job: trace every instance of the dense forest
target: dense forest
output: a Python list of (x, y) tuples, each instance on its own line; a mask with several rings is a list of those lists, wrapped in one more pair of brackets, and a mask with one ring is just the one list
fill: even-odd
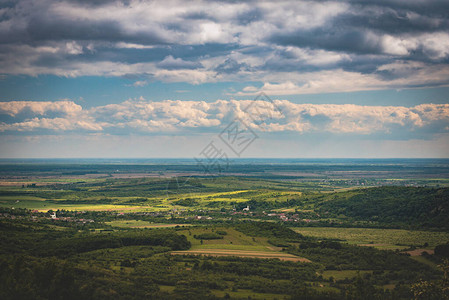
[(327, 201), (323, 201), (317, 204), (317, 211), (324, 215), (333, 216), (343, 215), (349, 217), (359, 220), (372, 221), (395, 225), (406, 225), (412, 228), (437, 228), (449, 230), (449, 188), (402, 187), (375, 187), (377, 188), (362, 189), (354, 191), (350, 193), (336, 193), (329, 197)]

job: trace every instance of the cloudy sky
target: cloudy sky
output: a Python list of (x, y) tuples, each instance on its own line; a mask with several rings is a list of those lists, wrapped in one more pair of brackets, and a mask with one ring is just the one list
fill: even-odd
[(158, 1), (70, 0), (60, 1), (6, 0), (0, 2), (0, 157), (199, 157), (210, 143), (230, 157), (449, 157), (449, 2), (445, 0), (261, 1)]

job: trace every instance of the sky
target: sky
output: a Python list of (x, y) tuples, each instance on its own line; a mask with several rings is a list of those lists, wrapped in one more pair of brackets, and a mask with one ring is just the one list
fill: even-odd
[(209, 1), (21, 0), (0, 2), (0, 158), (189, 158), (208, 159), (220, 157), (239, 158), (265, 157), (294, 158), (354, 158), (449, 157), (449, 2), (445, 0), (251, 1)]

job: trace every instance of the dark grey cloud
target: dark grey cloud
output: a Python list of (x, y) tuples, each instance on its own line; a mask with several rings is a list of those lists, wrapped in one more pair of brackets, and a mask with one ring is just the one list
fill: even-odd
[(271, 38), (270, 41), (277, 44), (297, 46), (302, 48), (321, 49), (327, 50), (362, 54), (371, 54), (380, 53), (382, 49), (379, 38), (375, 36), (369, 36), (366, 34), (368, 33), (356, 28), (346, 29), (329, 27), (327, 28), (320, 28), (307, 31), (301, 30), (291, 33), (283, 34), (279, 34)]
[[(4, 1), (0, 15), (0, 74), (25, 74), (29, 75), (52, 74), (67, 76), (98, 75), (131, 76), (145, 73), (147, 77), (170, 81), (189, 80), (195, 83), (210, 81), (243, 79), (250, 81), (275, 82), (280, 83), (290, 81), (298, 86), (305, 81), (301, 73), (316, 73), (336, 70), (374, 76), (383, 80), (402, 79), (404, 87), (418, 84), (407, 80), (411, 74), (398, 72), (388, 66), (398, 62), (419, 63), (419, 70), (431, 69), (438, 65), (440, 70), (447, 68), (449, 60), (449, 2), (441, 0), (421, 1), (378, 0), (318, 1), (187, 1), (176, 0), (151, 2), (135, 0), (120, 1), (112, 0), (39, 0)], [(446, 73), (442, 72), (438, 79), (423, 78), (424, 85), (441, 84)], [(177, 70), (190, 71), (181, 74)]]
[(130, 33), (125, 31), (119, 22), (113, 20), (101, 21), (71, 20), (57, 19), (50, 15), (31, 18), (26, 29), (22, 32), (16, 33), (20, 36), (12, 37), (16, 41), (20, 38), (21, 41), (33, 42), (67, 40), (87, 40), (115, 42), (127, 42), (138, 43), (144, 45), (156, 45), (167, 44), (166, 40), (160, 36), (156, 30), (152, 30), (141, 32)]
[(262, 21), (264, 20), (264, 13), (262, 10), (255, 6), (256, 7), (252, 7), (248, 10), (240, 13), (235, 17), (236, 22), (240, 25), (247, 25), (253, 22)]
[[(373, 73), (380, 74), (377, 70), (379, 66), (387, 64), (391, 62), (391, 58), (383, 56), (372, 56), (368, 57), (361, 55), (352, 55), (351, 59), (340, 62), (336, 66), (346, 71), (351, 72), (356, 72), (364, 74), (369, 74)], [(386, 74), (386, 71), (383, 73)]]
[(202, 68), (202, 67), (201, 63), (193, 61), (186, 61), (180, 58), (175, 58), (171, 55), (166, 57), (161, 62), (157, 63), (157, 66), (161, 68), (169, 70), (184, 69), (193, 69)]
[(182, 45), (169, 45), (168, 48), (171, 54), (175, 57), (181, 57), (188, 60), (198, 59), (205, 56), (212, 57), (223, 56), (228, 54), (233, 51), (240, 51), (241, 46), (235, 43), (222, 44), (216, 43), (204, 43), (206, 44)]
[[(50, 41), (70, 40), (81, 41), (85, 40), (104, 41), (120, 41), (137, 43), (146, 45), (161, 44), (166, 44), (167, 42), (159, 33), (156, 27), (154, 30), (127, 31), (119, 20), (112, 18), (105, 20), (97, 20), (88, 14), (74, 18), (67, 18), (71, 14), (68, 7), (65, 15), (62, 11), (55, 12), (51, 10), (52, 4), (65, 3), (62, 1), (58, 2), (45, 0), (39, 1), (26, 1), (17, 1), (3, 13), (3, 18), (8, 18), (0, 23), (7, 22), (7, 26), (0, 30), (0, 43), (18, 43), (34, 45), (41, 42)], [(76, 4), (97, 6), (116, 3), (120, 1), (99, 0), (93, 1), (69, 1), (68, 4)]]
[[(286, 29), (281, 32), (277, 32), (268, 37), (268, 41), (280, 45), (290, 45), (300, 47), (306, 47), (314, 49), (324, 49), (330, 51), (336, 51), (360, 54), (385, 54), (383, 37), (388, 34), (401, 39), (409, 39), (425, 33), (444, 32), (449, 31), (449, 5), (447, 1), (349, 1), (352, 5), (348, 10), (329, 19), (321, 26), (308, 29), (300, 28), (293, 30)], [(416, 52), (426, 53), (417, 47)], [(426, 56), (432, 56), (431, 52)]]
[(216, 67), (215, 71), (219, 74), (233, 74), (237, 73), (241, 71), (249, 71), (250, 67), (245, 63), (240, 63), (236, 61), (237, 60), (231, 58), (227, 58), (224, 62)]
[(352, 4), (355, 8), (366, 7), (377, 7), (386, 8), (394, 10), (402, 10), (414, 12), (420, 15), (426, 15), (434, 17), (441, 17), (445, 18), (449, 17), (449, 2), (445, 0), (430, 0), (432, 1), (414, 0), (403, 1), (401, 0), (348, 0), (348, 3)]
[(125, 6), (129, 6), (131, 2), (131, 0), (70, 0), (68, 1), (75, 4), (79, 4), (89, 6), (100, 6), (110, 4), (119, 4)]
[[(183, 14), (183, 18), (187, 20), (200, 20), (219, 21), (215, 17), (206, 11), (200, 10), (202, 11), (198, 11), (186, 12), (187, 13)], [(181, 27), (180, 25), (179, 27)]]
[[(293, 59), (279, 59), (278, 57), (274, 57), (267, 60), (264, 65), (260, 67), (260, 70), (270, 71), (275, 70), (282, 72), (312, 72), (321, 70), (324, 66), (318, 66), (309, 64), (305, 61), (300, 61)], [(333, 66), (326, 66), (329, 68), (335, 68), (338, 66), (334, 63)]]
[(430, 32), (438, 30), (445, 30), (449, 29), (449, 22), (446, 18), (429, 16), (430, 15), (419, 15), (413, 14), (409, 11), (399, 10), (393, 10), (390, 8), (375, 8), (371, 9), (364, 9), (339, 15), (332, 24), (336, 27), (342, 27), (363, 28), (375, 31), (392, 34)]

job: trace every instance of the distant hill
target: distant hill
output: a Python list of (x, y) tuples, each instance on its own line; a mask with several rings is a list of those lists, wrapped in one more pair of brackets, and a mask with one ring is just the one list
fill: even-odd
[(402, 225), (406, 224), (412, 227), (449, 229), (449, 188), (402, 187), (375, 187), (377, 188), (359, 189), (348, 192), (332, 194), (326, 200), (316, 204), (316, 211), (326, 215), (330, 214), (335, 216), (342, 215), (359, 220), (374, 221), (392, 224)]

